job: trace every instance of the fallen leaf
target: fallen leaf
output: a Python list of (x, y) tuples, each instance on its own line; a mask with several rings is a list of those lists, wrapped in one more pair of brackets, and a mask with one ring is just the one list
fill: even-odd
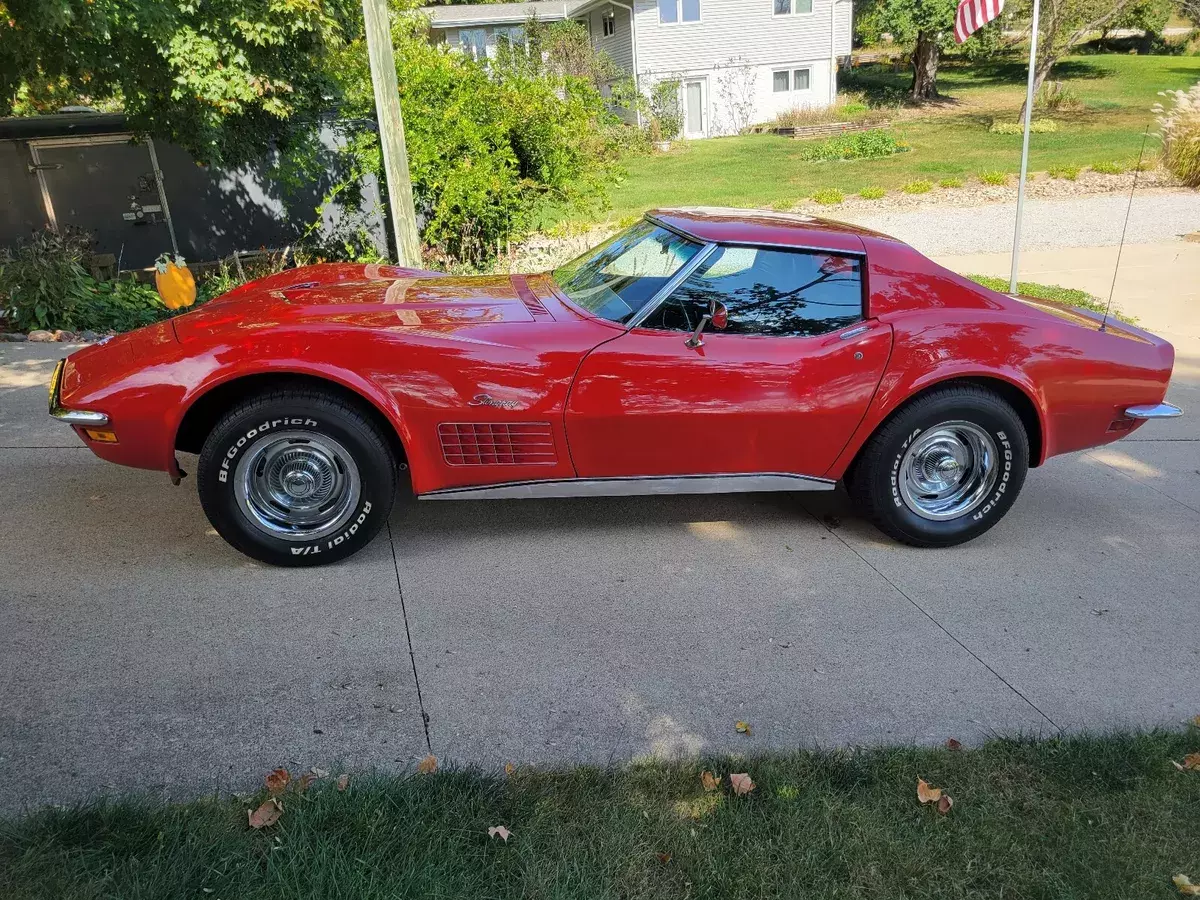
[(516, 770), (516, 766), (510, 762), (505, 764), (504, 769), (506, 775), (510, 776), (514, 774)]
[(953, 801), (949, 794), (943, 794), (937, 802), (937, 809), (938, 813), (944, 816), (950, 811), (953, 805)]
[(506, 843), (511, 834), (511, 833), (505, 826), (502, 825), (498, 826), (492, 826), (488, 828), (488, 834), (490, 838), (499, 837)]
[(921, 804), (934, 803), (938, 802), (942, 796), (942, 792), (940, 788), (932, 787), (922, 779), (918, 778), (917, 789), (917, 798)]
[(751, 733), (751, 727), (747, 722), (739, 721), (735, 725), (735, 730), (739, 733), (750, 735)]
[(701, 773), (701, 781), (703, 788), (706, 792), (711, 792), (717, 790), (721, 783), (722, 777), (716, 776), (711, 772), (706, 770)]
[(1200, 715), (1195, 715), (1191, 721), (1192, 725), (1200, 729)]
[(1183, 874), (1177, 874), (1172, 879), (1173, 884), (1175, 885), (1181, 895), (1190, 896), (1200, 896), (1200, 885), (1193, 884), (1187, 876)]
[(750, 776), (746, 773), (731, 773), (729, 777), (731, 786), (734, 792), (738, 796), (742, 796), (749, 793), (754, 790), (755, 785)]
[(336, 786), (338, 791), (345, 791), (347, 788), (350, 780), (348, 774), (341, 774), (336, 781)]
[(659, 862), (664, 865), (668, 864), (672, 858), (671, 854), (661, 852), (656, 854), (656, 856)]
[(276, 798), (270, 798), (256, 809), (248, 812), (248, 823), (250, 828), (259, 829), (269, 827), (278, 821), (283, 811), (283, 806)]
[(962, 745), (960, 741), (954, 738), (949, 738), (946, 743), (947, 750), (955, 751), (959, 751), (962, 749)]
[(1191, 771), (1200, 771), (1200, 752), (1195, 752), (1185, 756), (1182, 763), (1181, 769)]
[(317, 778), (315, 774), (311, 772), (307, 772), (300, 776), (294, 783), (295, 790), (299, 793), (304, 793)]
[(330, 772), (326, 770), (316, 767), (312, 767), (310, 771), (315, 777), (320, 778), (324, 778), (329, 776)]
[(417, 766), (417, 772), (420, 774), (431, 774), (437, 771), (438, 765), (438, 760), (434, 755), (429, 754), (420, 761)]
[(283, 792), (287, 787), (291, 779), (290, 774), (286, 768), (277, 768), (267, 775), (265, 779), (266, 787), (270, 795), (275, 796)]

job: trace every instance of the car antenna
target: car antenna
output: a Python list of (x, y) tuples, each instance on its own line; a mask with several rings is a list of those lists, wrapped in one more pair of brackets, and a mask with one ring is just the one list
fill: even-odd
[(1106, 331), (1107, 321), (1111, 310), (1123, 247), (1132, 208), (1132, 203), (1137, 182), (1141, 169), (1145, 147), (1150, 131), (1149, 122), (1143, 134), (1143, 139), (1139, 153), (1138, 161), (1133, 174), (1133, 178), (1119, 245), (1115, 263), (1113, 277), (1103, 319), (1099, 331)]

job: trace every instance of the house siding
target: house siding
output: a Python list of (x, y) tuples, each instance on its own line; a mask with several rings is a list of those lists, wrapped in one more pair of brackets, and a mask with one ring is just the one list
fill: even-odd
[[(631, 74), (633, 70), (633, 43), (630, 11), (626, 9), (614, 6), (602, 6), (578, 18), (588, 27), (593, 47), (608, 54), (617, 66)], [(602, 17), (611, 11), (615, 15), (615, 34), (607, 37), (603, 36)]]
[[(646, 74), (661, 74), (719, 67), (735, 57), (747, 64), (760, 66), (797, 60), (829, 60), (830, 54), (831, 0), (813, 0), (812, 14), (784, 16), (773, 16), (773, 0), (700, 0), (701, 21), (696, 23), (660, 24), (656, 0), (636, 0), (639, 69)], [(852, 4), (846, 0), (839, 0), (836, 56), (850, 53), (850, 19)]]

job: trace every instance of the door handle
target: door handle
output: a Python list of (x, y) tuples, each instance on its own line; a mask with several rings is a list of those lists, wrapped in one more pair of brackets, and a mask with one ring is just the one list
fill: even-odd
[(842, 340), (848, 340), (858, 336), (870, 330), (872, 326), (869, 324), (864, 324), (841, 333), (838, 337)]

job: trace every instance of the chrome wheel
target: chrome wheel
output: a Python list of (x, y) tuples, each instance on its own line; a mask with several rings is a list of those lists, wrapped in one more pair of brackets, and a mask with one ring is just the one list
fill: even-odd
[(996, 444), (989, 433), (975, 424), (964, 421), (952, 421), (935, 426), (922, 433), (905, 452), (897, 473), (897, 486), (904, 504), (915, 514), (926, 519), (938, 521), (953, 519), (969, 513), (982, 504), (996, 483), (1000, 467)]
[(336, 533), (348, 523), (356, 510), (361, 491), (361, 480), (356, 462), (341, 444), (329, 437), (308, 432), (292, 431), (272, 435), (251, 448), (236, 466), (234, 487), (238, 502), (254, 526), (271, 537), (294, 541), (310, 541)]

